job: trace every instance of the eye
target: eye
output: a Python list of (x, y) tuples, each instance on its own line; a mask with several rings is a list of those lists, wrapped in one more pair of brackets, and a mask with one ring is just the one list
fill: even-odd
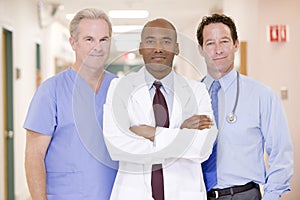
[(210, 46), (214, 44), (214, 42), (210, 41), (208, 42), (206, 42), (206, 46)]
[(109, 42), (109, 38), (102, 38), (101, 40), (100, 38), (100, 43), (105, 44), (108, 42)]
[(220, 41), (223, 43), (227, 43), (231, 42), (227, 39), (225, 39)]
[(91, 37), (87, 37), (86, 36), (85, 41), (90, 43), (93, 42), (93, 38)]
[(169, 39), (164, 39), (163, 42), (163, 44), (167, 45), (171, 44), (171, 40)]
[(145, 43), (149, 45), (154, 44), (155, 40), (154, 42), (154, 39), (146, 39)]

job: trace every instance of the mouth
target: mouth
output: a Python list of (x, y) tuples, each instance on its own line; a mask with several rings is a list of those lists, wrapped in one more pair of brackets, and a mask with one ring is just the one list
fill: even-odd
[(156, 56), (152, 56), (151, 59), (155, 61), (161, 61), (166, 59), (166, 57), (161, 55), (154, 55)]
[(216, 61), (223, 60), (227, 57), (222, 56), (224, 57), (217, 57), (212, 60)]
[(101, 54), (91, 54), (88, 56), (95, 57), (103, 57), (105, 55)]
[(219, 61), (225, 59), (223, 58), (215, 58), (214, 61)]

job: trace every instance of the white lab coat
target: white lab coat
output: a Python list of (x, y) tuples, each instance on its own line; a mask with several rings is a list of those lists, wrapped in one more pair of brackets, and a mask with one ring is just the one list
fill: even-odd
[(139, 72), (128, 75), (119, 79), (114, 79), (111, 83), (106, 102), (104, 106), (104, 137), (110, 154), (113, 160), (119, 160), (119, 170), (116, 178), (111, 196), (111, 200), (152, 200), (151, 185), (151, 166), (155, 163), (162, 163), (163, 168), (165, 200), (206, 200), (206, 192), (202, 174), (201, 163), (207, 159), (212, 151), (213, 144), (216, 138), (217, 130), (215, 126), (210, 129), (201, 130), (183, 129), (179, 128), (183, 121), (194, 114), (206, 114), (213, 118), (213, 113), (209, 96), (204, 84), (186, 79), (174, 73), (174, 96), (172, 114), (170, 118), (170, 124), (169, 128), (158, 127), (156, 131), (155, 142), (136, 135), (129, 131), (129, 127), (143, 124), (155, 126), (155, 120), (149, 90), (145, 82), (144, 67)]

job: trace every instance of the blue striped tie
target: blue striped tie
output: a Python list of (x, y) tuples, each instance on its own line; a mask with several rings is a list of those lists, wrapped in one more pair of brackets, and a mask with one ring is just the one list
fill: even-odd
[[(216, 166), (217, 142), (215, 142), (212, 153), (207, 161), (203, 162), (202, 165), (203, 174), (206, 187), (206, 190), (209, 191), (217, 184), (217, 175)], [(211, 100), (213, 112), (214, 112), (215, 122), (218, 128), (218, 91), (219, 91), (221, 87), (219, 81), (214, 81), (211, 87)]]

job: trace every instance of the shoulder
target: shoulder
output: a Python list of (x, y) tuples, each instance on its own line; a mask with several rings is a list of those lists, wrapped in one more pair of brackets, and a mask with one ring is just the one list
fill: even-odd
[(118, 92), (126, 90), (130, 87), (131, 87), (131, 83), (134, 79), (135, 81), (136, 76), (136, 72), (120, 77), (118, 77), (116, 76), (112, 78), (109, 88), (114, 91), (117, 90)]
[(105, 74), (108, 78), (109, 79), (111, 80), (115, 78), (118, 78), (118, 76), (108, 71), (105, 71)]
[(271, 87), (262, 82), (259, 81), (255, 79), (244, 75), (240, 75), (241, 79), (241, 85), (249, 89), (252, 88), (258, 93), (269, 94), (273, 94), (274, 92)]
[(44, 81), (43, 81), (39, 87), (48, 88), (56, 87), (58, 81), (59, 82), (63, 82), (61, 81), (66, 80), (66, 75), (67, 77), (70, 72), (69, 71), (69, 69), (67, 69), (53, 76), (48, 78)]
[(266, 101), (270, 102), (276, 100), (274, 101), (279, 101), (279, 97), (278, 96), (272, 88), (266, 84), (255, 79), (247, 76), (241, 75), (241, 81), (240, 86), (241, 84), (242, 90), (240, 90), (248, 93), (246, 94), (252, 98), (257, 98), (261, 101)]
[(113, 80), (118, 86), (122, 88), (126, 88), (130, 87), (139, 80), (141, 79), (144, 80), (143, 75), (140, 71), (138, 72), (132, 72), (128, 74), (126, 74), (126, 75), (116, 79), (117, 80)]
[[(55, 97), (58, 91), (65, 87), (61, 87), (66, 85), (66, 82), (69, 82), (73, 80), (75, 78), (72, 76), (70, 69), (67, 69), (53, 76), (48, 78), (40, 84), (40, 85), (36, 91), (36, 95), (37, 94), (41, 96), (46, 96)], [(76, 73), (76, 72), (72, 72), (74, 73)], [(72, 80), (68, 80), (71, 79), (73, 79)]]
[(187, 85), (188, 86), (193, 90), (202, 90), (206, 91), (206, 87), (204, 83), (203, 84), (200, 80), (196, 80), (190, 79), (184, 76), (180, 75), (179, 76), (176, 72), (175, 74), (175, 78), (176, 76), (177, 81), (182, 82), (182, 83)]

